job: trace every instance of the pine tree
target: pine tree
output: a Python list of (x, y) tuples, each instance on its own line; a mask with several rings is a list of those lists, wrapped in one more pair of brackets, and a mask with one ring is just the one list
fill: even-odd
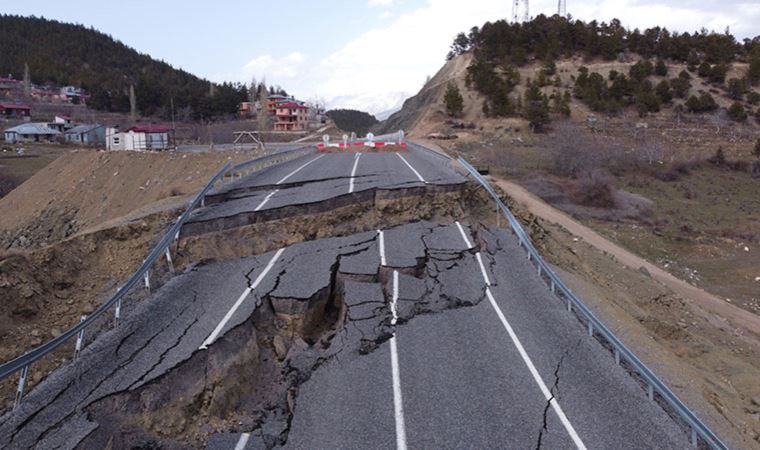
[(549, 110), (548, 99), (541, 91), (536, 83), (531, 83), (528, 80), (528, 87), (524, 95), (523, 112), (524, 117), (529, 123), (534, 132), (541, 132), (545, 124), (549, 123)]
[(268, 108), (268, 102), (269, 92), (263, 79), (259, 86), (259, 100), (260, 108), (257, 115), (257, 127), (259, 131), (268, 131), (270, 127), (270, 120)]
[(444, 95), (444, 101), (446, 112), (450, 117), (458, 117), (462, 114), (463, 108), (463, 97), (462, 97), (459, 89), (455, 83), (449, 82)]

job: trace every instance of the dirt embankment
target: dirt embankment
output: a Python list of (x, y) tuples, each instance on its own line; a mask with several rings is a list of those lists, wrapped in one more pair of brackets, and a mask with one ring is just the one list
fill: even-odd
[(197, 192), (227, 160), (241, 161), (249, 158), (243, 152), (224, 152), (201, 154), (116, 152), (99, 152), (83, 150), (65, 154), (36, 174), (22, 185), (0, 200), (0, 249), (41, 247), (95, 227), (102, 227), (119, 218), (135, 218), (153, 211), (181, 205), (188, 195)]

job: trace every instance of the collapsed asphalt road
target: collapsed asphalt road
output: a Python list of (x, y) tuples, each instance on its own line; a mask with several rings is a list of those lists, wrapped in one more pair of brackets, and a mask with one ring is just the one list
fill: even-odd
[[(85, 348), (79, 361), (61, 368), (29, 393), (18, 409), (0, 418), (0, 448), (249, 448), (460, 448), (464, 447), (549, 448), (580, 447), (597, 448), (688, 447), (687, 438), (676, 425), (552, 297), (509, 232), (455, 221), (441, 223), (419, 222), (340, 237), (312, 240), (251, 256), (191, 267), (134, 308), (123, 323)], [(197, 217), (199, 221), (226, 216), (233, 201), (248, 218), (278, 205), (280, 200), (294, 204), (298, 196), (278, 197), (280, 181), (315, 202), (372, 189), (464, 183), (464, 179), (434, 157), (415, 150), (405, 154), (311, 155), (226, 186)], [(253, 248), (253, 242), (239, 241), (236, 246)]]

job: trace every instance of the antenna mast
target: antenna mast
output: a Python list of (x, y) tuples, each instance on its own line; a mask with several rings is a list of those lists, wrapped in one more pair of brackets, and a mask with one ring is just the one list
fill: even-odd
[(522, 17), (522, 21), (526, 22), (530, 20), (529, 11), (529, 0), (513, 0), (512, 19), (513, 23), (517, 23), (520, 18), (520, 8), (521, 4), (524, 5)]
[(558, 0), (558, 14), (560, 17), (564, 17), (567, 15), (566, 0)]

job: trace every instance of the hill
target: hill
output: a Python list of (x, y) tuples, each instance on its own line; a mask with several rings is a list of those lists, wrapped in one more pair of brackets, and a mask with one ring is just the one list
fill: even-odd
[(362, 136), (366, 134), (372, 126), (378, 123), (377, 119), (369, 113), (361, 111), (349, 109), (337, 109), (326, 112), (327, 116), (334, 121), (336, 126), (340, 129), (349, 132), (355, 132), (357, 135)]
[(244, 85), (227, 83), (214, 84), (162, 61), (158, 61), (92, 28), (34, 17), (0, 15), (0, 41), (4, 50), (0, 53), (0, 72), (4, 76), (11, 74), (18, 79), (23, 78), (25, 63), (29, 68), (31, 82), (42, 85), (48, 83), (77, 86), (86, 89), (90, 96), (88, 107), (103, 111), (126, 112), (130, 111), (129, 86), (134, 85), (138, 110), (143, 115), (154, 115), (167, 119), (171, 117), (170, 105), (173, 99), (175, 111), (181, 118), (196, 119), (237, 113), (238, 103), (246, 99), (247, 91)]

